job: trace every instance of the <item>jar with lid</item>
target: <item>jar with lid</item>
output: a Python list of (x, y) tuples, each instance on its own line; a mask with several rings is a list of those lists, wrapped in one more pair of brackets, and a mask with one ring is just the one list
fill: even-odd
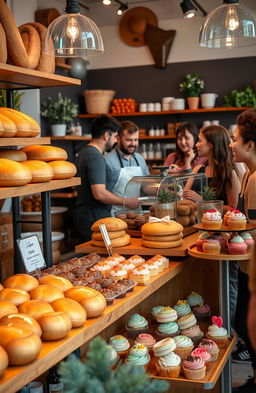
[(152, 137), (155, 136), (155, 131), (153, 126), (152, 125), (148, 131), (148, 135)]
[(158, 137), (160, 136), (160, 130), (158, 126), (157, 126), (155, 130), (155, 136)]
[(150, 142), (149, 147), (147, 154), (147, 158), (152, 160), (153, 158), (154, 160), (154, 150), (152, 142), (151, 144)]
[(157, 159), (162, 159), (162, 155), (161, 144), (159, 143), (156, 144), (156, 149), (154, 154), (154, 158)]
[(142, 149), (141, 154), (145, 160), (146, 159), (149, 157), (147, 157), (147, 153), (146, 144), (142, 144)]
[(51, 393), (63, 393), (63, 385), (61, 381), (60, 383), (60, 378), (57, 371), (57, 366), (53, 366), (49, 371), (48, 378), (47, 376), (48, 388), (48, 392)]
[(78, 136), (82, 136), (82, 127), (79, 121), (76, 121), (75, 130), (75, 135)]

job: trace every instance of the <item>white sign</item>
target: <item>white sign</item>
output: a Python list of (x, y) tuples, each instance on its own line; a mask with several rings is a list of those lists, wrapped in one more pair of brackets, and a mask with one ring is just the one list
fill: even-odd
[(33, 235), (25, 238), (17, 239), (18, 246), (27, 272), (30, 273), (38, 269), (42, 269), (42, 268), (46, 267), (46, 265), (41, 249), (39, 241), (37, 235)]

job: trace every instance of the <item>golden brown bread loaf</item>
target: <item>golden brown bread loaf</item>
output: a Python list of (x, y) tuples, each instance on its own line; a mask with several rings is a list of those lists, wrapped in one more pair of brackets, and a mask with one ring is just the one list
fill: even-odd
[(84, 298), (90, 296), (94, 296), (98, 294), (99, 292), (96, 290), (95, 289), (84, 286), (76, 286), (72, 288), (71, 288), (66, 291), (65, 292), (65, 297), (70, 298), (78, 302)]
[[(56, 287), (48, 285), (39, 285), (39, 286), (30, 291), (30, 294), (31, 300), (40, 300), (45, 301), (50, 303), (56, 299), (60, 298), (64, 298), (64, 294), (61, 290)], [(1, 295), (1, 291), (0, 293)]]
[(46, 275), (39, 278), (39, 283), (42, 285), (48, 285), (53, 286), (64, 292), (65, 291), (73, 287), (73, 285), (69, 280), (64, 277), (52, 275)]
[(15, 325), (15, 324), (22, 325), (28, 329), (31, 329), (31, 331), (40, 337), (42, 335), (42, 331), (40, 326), (36, 320), (31, 316), (27, 314), (23, 313), (14, 313), (6, 316), (0, 320), (0, 325), (6, 324)]
[(7, 315), (18, 312), (18, 308), (12, 303), (9, 301), (0, 300), (0, 319), (6, 316)]
[(20, 273), (11, 276), (6, 279), (3, 283), (4, 287), (9, 288), (19, 288), (24, 290), (28, 292), (30, 291), (39, 285), (39, 284), (38, 280), (34, 277), (27, 274)]
[(174, 241), (159, 241), (156, 239), (155, 241), (151, 241), (142, 239), (142, 245), (146, 247), (153, 248), (160, 248), (158, 249), (164, 248), (162, 249), (169, 248), (173, 248), (178, 247), (182, 244), (183, 240), (181, 239)]
[(27, 53), (28, 59), (28, 64), (29, 62), (28, 68), (34, 69), (37, 68), (39, 62), (41, 51), (41, 42), (40, 37), (36, 29), (32, 26), (28, 24), (25, 24), (18, 27), (21, 37)]
[(155, 235), (150, 235), (142, 234), (142, 239), (152, 241), (156, 241), (157, 238), (157, 241), (162, 242), (160, 241), (166, 242), (175, 241), (181, 239), (183, 237), (183, 233), (182, 232), (174, 235), (161, 235), (156, 237)]
[(172, 221), (168, 222), (170, 223), (156, 222), (150, 222), (146, 223), (141, 227), (141, 231), (143, 234), (160, 236), (163, 235), (174, 235), (179, 233), (183, 231), (183, 226), (176, 222)]
[(61, 148), (52, 146), (34, 145), (30, 145), (32, 146), (27, 146), (21, 149), (27, 154), (27, 158), (30, 160), (39, 160), (49, 162), (47, 161), (63, 160), (67, 160), (67, 154), (65, 150)]
[(7, 353), (1, 345), (0, 347), (0, 378), (1, 378), (4, 372), (8, 366), (9, 362)]
[(28, 184), (31, 181), (32, 177), (30, 170), (25, 166), (21, 163), (13, 161), (8, 159), (0, 158), (0, 186), (20, 186)]
[(19, 125), (20, 123), (20, 117), (26, 122), (30, 124), (31, 128), (31, 130), (30, 135), (21, 135), (21, 132), (20, 132), (17, 127), (17, 132), (16, 136), (25, 136), (34, 137), (39, 135), (41, 131), (40, 125), (37, 122), (37, 121), (30, 116), (20, 111), (10, 108), (1, 108), (2, 113), (6, 116), (9, 117), (13, 116), (14, 118), (16, 115), (18, 116), (17, 121)]
[(0, 24), (0, 40), (1, 44), (0, 51), (0, 62), (4, 64), (7, 62), (7, 49), (6, 36), (5, 32), (1, 23)]
[(95, 221), (91, 228), (93, 232), (94, 231), (100, 231), (99, 227), (101, 224), (105, 224), (107, 230), (110, 231), (117, 231), (122, 230), (127, 228), (127, 223), (122, 220), (118, 218), (109, 217), (107, 218), (100, 219), (96, 221)]
[(32, 183), (37, 183), (50, 181), (53, 177), (53, 172), (51, 166), (47, 163), (43, 161), (35, 160), (28, 160), (23, 162), (23, 166), (24, 164), (31, 172), (32, 177), (31, 182)]
[[(111, 239), (111, 243), (113, 247), (121, 247), (129, 245), (131, 242), (131, 237), (129, 234), (125, 234), (124, 236), (117, 238)], [(96, 240), (92, 239), (91, 244), (97, 247), (105, 247), (105, 244), (103, 240)]]
[(86, 320), (87, 315), (85, 309), (76, 301), (70, 298), (63, 298), (61, 299), (57, 299), (51, 303), (51, 304), (55, 311), (61, 311), (66, 313), (70, 316), (72, 324), (72, 328), (74, 328), (82, 326)]
[(31, 316), (36, 320), (42, 315), (46, 313), (53, 312), (54, 310), (53, 308), (48, 302), (39, 300), (30, 300), (24, 303), (19, 306), (19, 312), (21, 313), (25, 313)]
[(31, 122), (24, 118), (19, 111), (12, 110), (8, 109), (10, 108), (0, 107), (0, 113), (7, 117), (15, 123), (17, 131), (15, 135), (17, 137), (32, 137), (34, 133), (34, 130)]
[(48, 162), (51, 167), (53, 172), (53, 179), (65, 179), (70, 178), (76, 175), (77, 171), (76, 166), (70, 162), (66, 161), (63, 161), (58, 160), (54, 161)]
[(8, 148), (10, 149), (0, 149), (0, 158), (2, 158), (9, 159), (14, 161), (21, 162), (27, 160), (27, 156), (26, 156), (25, 152), (16, 149), (12, 149)]
[[(114, 239), (119, 238), (125, 236), (126, 232), (123, 230), (119, 230), (121, 231), (108, 231), (108, 234), (110, 239)], [(95, 240), (99, 240), (103, 241), (103, 238), (101, 232), (93, 232), (92, 235), (92, 239)]]
[(65, 296), (74, 300), (78, 302), (83, 306), (86, 311), (87, 317), (90, 318), (101, 316), (104, 311), (106, 307), (106, 300), (104, 296), (98, 291), (92, 288), (81, 286), (77, 286), (70, 289), (65, 292)]
[(55, 311), (50, 313), (44, 314), (38, 318), (38, 323), (39, 323), (41, 327), (43, 332), (42, 336), (42, 340), (48, 341), (57, 340), (64, 338), (72, 328), (72, 324), (70, 316), (67, 314), (68, 313)]
[(16, 306), (18, 306), (27, 301), (30, 300), (30, 296), (29, 293), (22, 289), (18, 288), (5, 288), (1, 291), (0, 292), (0, 300), (2, 300), (13, 303)]
[(16, 136), (17, 132), (17, 128), (15, 123), (10, 119), (6, 116), (4, 114), (0, 113), (0, 123), (1, 127), (0, 136), (3, 137), (12, 137)]

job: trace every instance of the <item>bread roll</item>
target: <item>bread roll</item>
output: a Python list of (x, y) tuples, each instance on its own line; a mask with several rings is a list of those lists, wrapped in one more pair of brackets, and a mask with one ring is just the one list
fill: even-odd
[(10, 119), (6, 116), (4, 114), (0, 113), (0, 119), (1, 129), (0, 136), (5, 137), (12, 137), (16, 136), (17, 132), (17, 128), (15, 123)]
[[(126, 235), (118, 238), (112, 239), (111, 238), (111, 243), (113, 247), (121, 247), (129, 245), (131, 241), (131, 236), (127, 234)], [(92, 239), (91, 244), (98, 247), (105, 247), (105, 245), (104, 241), (96, 240)]]
[(8, 301), (0, 300), (0, 319), (6, 316), (7, 315), (11, 314), (16, 313), (18, 312), (18, 308), (12, 303)]
[(51, 161), (53, 162), (49, 162), (49, 164), (51, 167), (53, 171), (53, 179), (65, 179), (70, 178), (76, 175), (77, 171), (76, 166), (73, 164), (67, 161)]
[(27, 301), (30, 300), (30, 296), (29, 293), (22, 289), (16, 288), (6, 288), (1, 291), (0, 292), (0, 300), (2, 300), (7, 301), (12, 303), (16, 306), (18, 306)]
[(151, 241), (142, 239), (142, 245), (149, 248), (164, 248), (162, 249), (169, 248), (173, 248), (178, 247), (182, 244), (183, 240), (181, 239), (174, 241), (165, 242), (163, 241)]
[(42, 315), (54, 311), (53, 307), (48, 303), (46, 301), (36, 300), (31, 300), (29, 301), (28, 301), (19, 306), (19, 312), (21, 313), (25, 313), (29, 315), (35, 319), (36, 320)]
[(31, 124), (32, 130), (30, 137), (34, 137), (39, 135), (41, 131), (40, 125), (37, 122), (37, 121), (30, 116), (24, 113), (11, 108), (5, 108), (7, 113), (6, 116), (8, 116), (8, 113), (17, 114), (23, 118), (23, 119)]
[(67, 154), (65, 150), (59, 147), (49, 146), (36, 145), (32, 146), (27, 146), (21, 149), (27, 154), (27, 158), (30, 160), (39, 160), (49, 162), (47, 161), (63, 160), (67, 160)]
[(35, 160), (28, 160), (22, 163), (31, 171), (32, 176), (31, 183), (37, 183), (50, 181), (53, 177), (53, 173), (52, 169), (50, 165), (43, 161)]
[(39, 323), (41, 327), (43, 332), (42, 336), (42, 340), (48, 341), (57, 340), (64, 338), (72, 328), (72, 324), (70, 316), (67, 313), (63, 312), (51, 312), (53, 313), (48, 313), (43, 315), (38, 318), (38, 323)]
[(76, 286), (70, 289), (65, 292), (65, 296), (68, 298), (70, 298), (78, 302), (86, 297), (90, 296), (94, 296), (98, 294), (99, 292), (96, 290), (95, 289), (83, 286)]
[(82, 326), (86, 320), (87, 315), (85, 309), (76, 301), (70, 298), (64, 298), (62, 299), (57, 299), (51, 303), (51, 304), (55, 311), (61, 311), (66, 313), (70, 316), (72, 324), (72, 328), (74, 328)]
[[(123, 230), (119, 230), (121, 231), (108, 231), (109, 238), (112, 239), (119, 238), (125, 236), (126, 232)], [(92, 235), (92, 239), (95, 240), (99, 240), (103, 241), (103, 238), (101, 232), (93, 232)]]
[(86, 311), (88, 318), (93, 318), (102, 315), (106, 307), (106, 300), (104, 296), (99, 292), (94, 296), (88, 296), (80, 300), (80, 304), (83, 306)]
[(4, 287), (9, 288), (19, 288), (24, 290), (28, 292), (30, 291), (39, 285), (39, 284), (38, 280), (34, 277), (27, 274), (24, 274), (20, 273), (9, 277), (3, 282)]
[(39, 286), (30, 291), (30, 296), (32, 300), (40, 300), (45, 301), (50, 303), (56, 299), (60, 298), (64, 298), (64, 293), (59, 289), (53, 286), (47, 285), (39, 285)]
[(73, 287), (73, 285), (69, 280), (64, 277), (52, 275), (46, 275), (39, 278), (39, 283), (42, 285), (48, 285), (53, 286), (64, 292), (65, 291)]
[(20, 186), (28, 184), (31, 181), (32, 177), (30, 170), (27, 167), (20, 163), (8, 159), (0, 158), (0, 186)]
[(183, 231), (183, 226), (176, 222), (172, 221), (168, 222), (170, 223), (154, 222), (150, 222), (146, 223), (141, 227), (141, 231), (143, 234), (152, 235), (159, 235), (157, 236), (164, 235), (174, 235), (179, 233)]
[(8, 364), (9, 362), (7, 353), (1, 345), (0, 348), (0, 378), (1, 378), (4, 372), (8, 366)]
[(24, 161), (27, 159), (26, 153), (20, 150), (12, 149), (0, 149), (0, 158), (4, 158), (19, 162)]
[(91, 227), (92, 231), (100, 231), (99, 227), (101, 224), (105, 224), (107, 230), (110, 231), (119, 231), (127, 228), (127, 226), (126, 222), (118, 218), (108, 217), (109, 218), (105, 218), (97, 220)]
[(23, 313), (14, 313), (8, 315), (4, 317), (0, 320), (0, 325), (6, 324), (15, 325), (15, 324), (22, 325), (27, 328), (40, 337), (42, 335), (42, 331), (40, 326), (36, 320), (31, 316), (27, 314)]
[(5, 288), (3, 286), (1, 283), (0, 285), (0, 291)]
[(0, 108), (0, 112), (14, 122), (16, 126), (17, 132), (15, 135), (17, 137), (30, 137), (34, 134), (32, 125), (28, 120), (23, 117), (19, 111), (10, 111), (9, 108), (1, 107)]

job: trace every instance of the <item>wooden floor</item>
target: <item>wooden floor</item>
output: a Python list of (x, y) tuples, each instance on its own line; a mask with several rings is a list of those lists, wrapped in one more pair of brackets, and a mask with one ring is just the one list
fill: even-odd
[(250, 365), (251, 364), (232, 363), (232, 383), (233, 387), (237, 387), (242, 385), (247, 379), (249, 375), (252, 375), (252, 369)]

